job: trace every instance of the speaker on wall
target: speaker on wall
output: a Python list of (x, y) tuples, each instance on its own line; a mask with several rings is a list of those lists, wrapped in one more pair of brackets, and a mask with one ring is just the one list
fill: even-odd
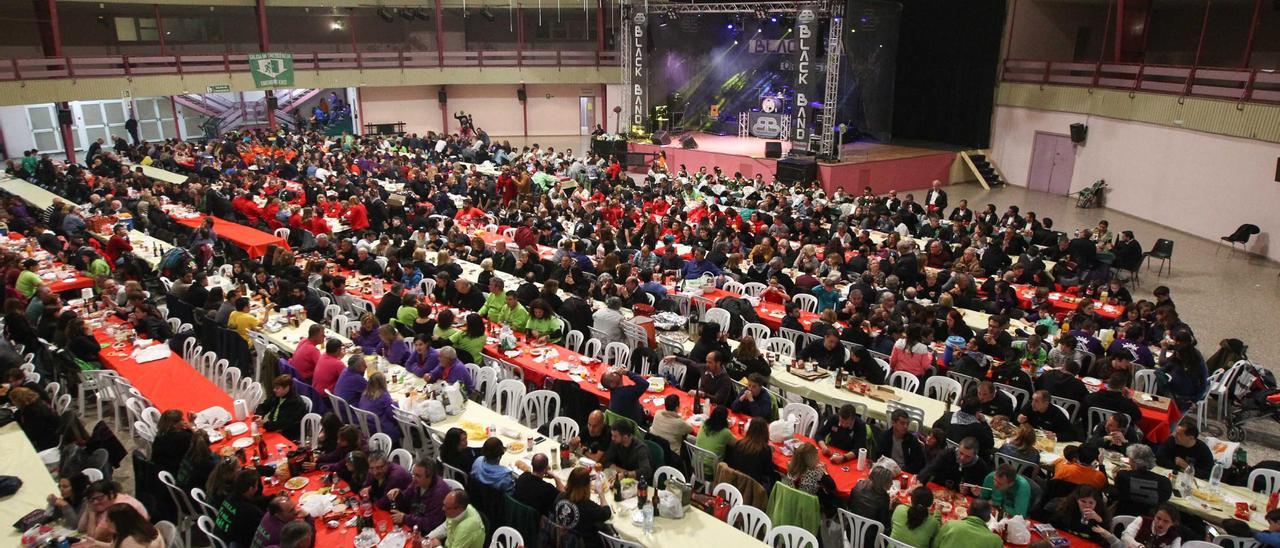
[(668, 131), (663, 130), (659, 130), (652, 135), (652, 143), (656, 145), (669, 145), (671, 142), (671, 137)]
[(58, 108), (57, 111), (57, 118), (60, 125), (73, 125), (73, 118), (71, 109), (67, 108)]
[(765, 158), (775, 158), (773, 159), (781, 158), (782, 154), (782, 143), (779, 141), (767, 141), (765, 144)]
[(441, 87), (438, 91), (438, 103), (447, 103), (447, 93), (444, 87)]
[(520, 102), (523, 102), (527, 101), (527, 94), (525, 89), (526, 88), (522, 87), (517, 89), (517, 97)]
[(267, 106), (272, 110), (276, 110), (279, 108), (278, 103), (278, 98), (273, 95), (267, 97)]
[(698, 145), (697, 144), (694, 138), (691, 134), (685, 134), (680, 137), (680, 141), (682, 148), (687, 149), (696, 149)]
[(794, 157), (782, 159), (777, 162), (776, 177), (780, 182), (787, 183), (805, 183), (813, 181), (817, 179), (817, 165), (816, 160), (812, 157)]
[(1087, 135), (1087, 126), (1081, 123), (1074, 123), (1070, 125), (1070, 136), (1073, 143), (1082, 144), (1085, 142)]

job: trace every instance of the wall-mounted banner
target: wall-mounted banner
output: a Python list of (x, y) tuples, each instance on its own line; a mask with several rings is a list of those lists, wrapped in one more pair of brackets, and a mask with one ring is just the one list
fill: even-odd
[(818, 32), (817, 5), (808, 4), (801, 7), (797, 15), (794, 33), (796, 46), (793, 57), (794, 61), (795, 79), (794, 89), (796, 94), (793, 123), (791, 129), (792, 151), (808, 151), (810, 137), (810, 126), (813, 122), (812, 117), (812, 110), (809, 106), (810, 99), (816, 95), (816, 65), (818, 61)]
[(647, 15), (642, 12), (635, 12), (632, 17), (630, 37), (632, 57), (628, 62), (631, 73), (631, 80), (632, 90), (630, 90), (631, 112), (631, 133), (644, 133), (647, 129), (648, 81), (648, 70), (645, 52), (647, 37)]

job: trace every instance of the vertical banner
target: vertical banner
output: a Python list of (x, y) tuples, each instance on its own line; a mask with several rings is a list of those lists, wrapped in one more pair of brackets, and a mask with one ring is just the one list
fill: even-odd
[(647, 16), (642, 7), (633, 2), (635, 12), (632, 18), (631, 30), (629, 38), (632, 42), (631, 47), (631, 57), (628, 61), (631, 72), (631, 87), (630, 93), (631, 109), (630, 133), (647, 133), (648, 77), (647, 61), (645, 57), (645, 51), (647, 39)]
[(792, 151), (808, 151), (813, 112), (809, 104), (817, 91), (815, 83), (817, 79), (816, 71), (818, 40), (818, 23), (816, 15), (816, 5), (809, 4), (802, 7), (797, 16), (794, 29), (795, 45), (794, 57), (795, 77), (794, 89), (796, 94), (791, 132)]

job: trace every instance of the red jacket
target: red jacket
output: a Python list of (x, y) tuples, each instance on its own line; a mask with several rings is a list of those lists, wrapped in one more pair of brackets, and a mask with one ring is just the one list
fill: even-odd
[(531, 227), (525, 226), (521, 226), (516, 232), (514, 236), (515, 243), (519, 249), (525, 249), (531, 247), (536, 247), (538, 242), (538, 234), (536, 230)]
[(112, 235), (108, 241), (107, 246), (104, 252), (110, 263), (114, 265), (123, 253), (132, 251), (132, 245), (127, 239), (117, 235)]
[(239, 196), (232, 200), (233, 208), (239, 213), (248, 219), (250, 224), (256, 224), (262, 220), (262, 210), (251, 200), (243, 196)]
[(370, 225), (366, 207), (362, 204), (357, 204), (350, 207), (344, 217), (345, 220), (352, 230), (362, 230), (367, 229)]

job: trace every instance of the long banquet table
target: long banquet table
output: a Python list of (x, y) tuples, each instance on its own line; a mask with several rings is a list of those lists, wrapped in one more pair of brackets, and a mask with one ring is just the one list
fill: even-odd
[(48, 506), (46, 497), (59, 494), (56, 483), (19, 424), (15, 422), (0, 427), (0, 472), (5, 475), (19, 477), (24, 484), (13, 494), (0, 499), (0, 524), (5, 524), (0, 530), (0, 545), (9, 546), (20, 546), (23, 531), (18, 531), (11, 525), (33, 510), (43, 509)]
[[(213, 222), (213, 230), (218, 237), (228, 241), (246, 251), (250, 258), (257, 258), (265, 254), (267, 248), (273, 245), (285, 249), (289, 248), (287, 242), (281, 237), (240, 224), (212, 216)], [(171, 207), (166, 209), (174, 221), (190, 228), (198, 228), (208, 216), (200, 213), (193, 213), (179, 212)]]

